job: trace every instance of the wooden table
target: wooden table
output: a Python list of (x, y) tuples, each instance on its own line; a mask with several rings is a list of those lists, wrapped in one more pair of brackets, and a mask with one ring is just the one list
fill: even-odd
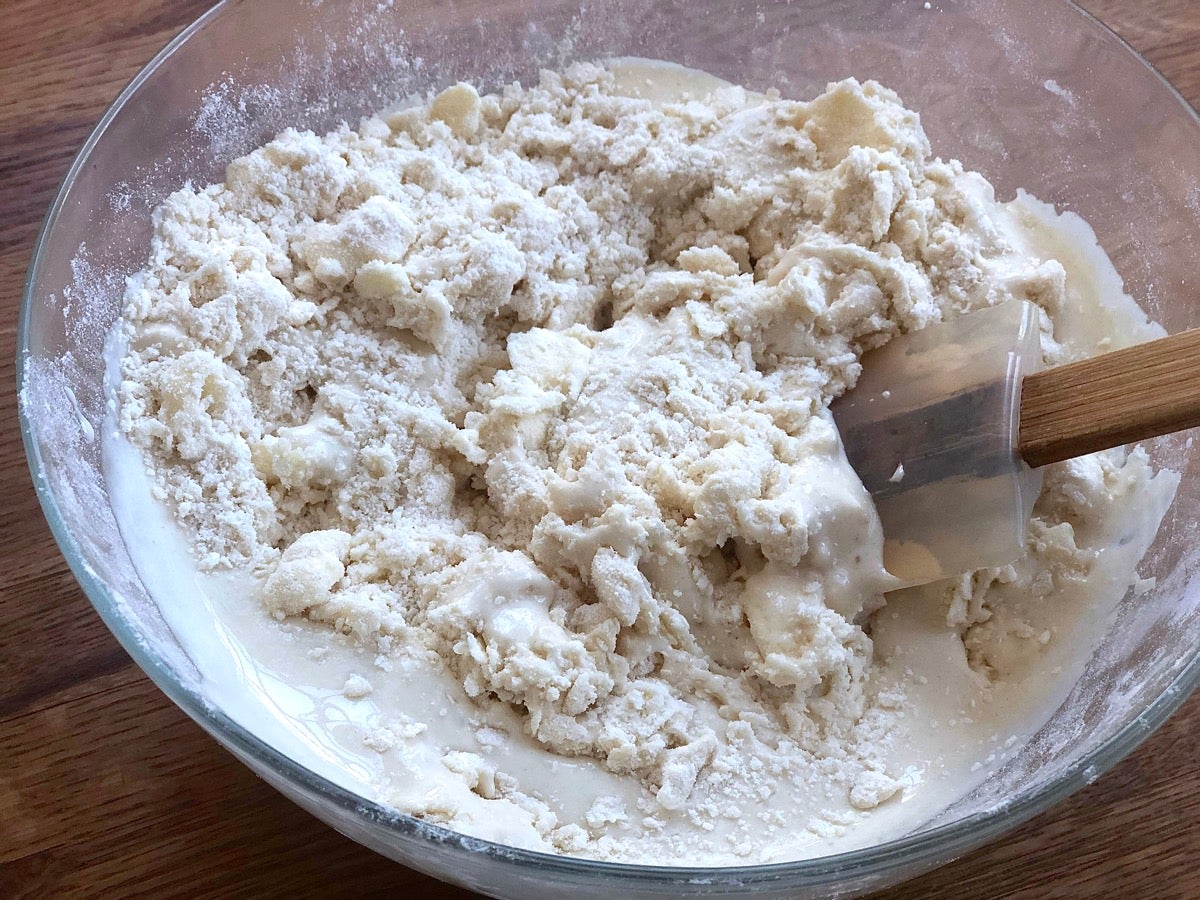
[[(145, 62), (176, 32), (205, 8), (209, 0), (0, 0), (0, 423), (0, 546), (4, 547), (0, 576), (0, 897), (153, 896), (360, 897), (392, 892), (451, 897), (466, 895), (377, 857), (301, 812), (232, 759), (165, 698), (133, 664), (95, 615), (52, 542), (32, 491), (17, 427), (14, 387), (15, 328), (22, 282), (38, 227), (69, 162), (108, 103)], [(1131, 757), (1075, 797), (985, 849), (883, 895), (892, 898), (1006, 897), (1200, 897), (1200, 695)], [(1086, 5), (1155, 63), (1194, 105), (1200, 105), (1200, 7), (1195, 0), (1087, 0)]]

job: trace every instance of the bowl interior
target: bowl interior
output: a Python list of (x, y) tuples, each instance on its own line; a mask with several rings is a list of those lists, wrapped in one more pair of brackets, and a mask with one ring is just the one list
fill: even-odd
[(1127, 602), (1080, 684), (1042, 732), (1007, 767), (916, 835), (873, 849), (799, 863), (713, 871), (607, 865), (508, 850), (430, 827), (356, 799), (282, 757), (205, 702), (193, 668), (134, 572), (110, 508), (97, 437), (105, 418), (103, 339), (118, 315), (125, 278), (144, 263), (153, 207), (183, 183), (221, 180), (225, 164), (290, 125), (321, 131), (463, 78), (489, 89), (574, 60), (633, 55), (672, 60), (754, 88), (805, 98), (840, 77), (877, 78), (919, 112), (936, 152), (985, 173), (1005, 199), (1021, 188), (1089, 220), (1133, 296), (1171, 332), (1200, 324), (1200, 171), (1200, 123), (1175, 93), (1122, 43), (1071, 4), (1028, 0), (931, 3), (810, 0), (568, 0), (426, 3), (256, 1), (219, 5), (159, 56), (114, 105), (80, 155), (48, 219), (30, 271), (21, 324), (21, 414), (34, 478), (56, 538), (99, 612), (137, 661), (176, 702), (269, 781), (345, 833), (409, 865), (495, 894), (557, 897), (565, 888), (606, 895), (616, 883), (633, 896), (724, 888), (802, 897), (836, 883), (849, 892), (879, 887), (938, 864), (1028, 817), (1108, 768), (1177, 707), (1197, 680), (1200, 619), (1195, 521), (1200, 517), (1200, 452), (1185, 435), (1157, 441), (1151, 451), (1157, 463), (1183, 472), (1183, 485), (1140, 572), (1157, 583), (1135, 602)]

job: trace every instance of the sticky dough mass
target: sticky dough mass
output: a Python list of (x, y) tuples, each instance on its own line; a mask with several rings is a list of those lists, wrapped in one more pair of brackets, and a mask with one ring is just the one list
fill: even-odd
[[(157, 212), (150, 262), (128, 288), (119, 394), (121, 430), (153, 468), (155, 497), (173, 511), (202, 570), (245, 572), (262, 607), (279, 620), (307, 619), (379, 654), (375, 683), (413, 661), (451, 682), (471, 717), (503, 710), (507, 727), (550, 755), (591, 760), (633, 787), (625, 797), (600, 796), (574, 819), (479, 748), (443, 747), (441, 779), (460, 788), (381, 795), (405, 811), (487, 837), (488, 809), (515, 809), (524, 829), (504, 839), (546, 850), (636, 861), (666, 848), (681, 862), (766, 857), (765, 844), (847, 827), (912, 784), (888, 754), (896, 722), (911, 707), (905, 682), (876, 660), (868, 630), (893, 581), (882, 568), (879, 518), (842, 452), (827, 404), (855, 383), (861, 354), (900, 333), (1007, 299), (1030, 299), (1043, 310), (1043, 351), (1050, 364), (1092, 351), (1055, 336), (1053, 320), (1070, 295), (1063, 265), (1024, 247), (984, 178), (933, 156), (917, 116), (879, 84), (842, 81), (808, 103), (712, 83), (690, 94), (637, 67), (579, 65), (491, 96), (459, 84), (431, 101), (323, 136), (291, 131), (229, 166), (225, 184), (175, 193)], [(1141, 456), (1131, 470), (1123, 453), (1054, 470), (1034, 524), (1042, 558), (943, 587), (934, 603), (973, 686), (1002, 677), (1028, 615), (993, 616), (988, 589), (1030, 596), (1061, 578), (1085, 578), (1094, 550), (1078, 547), (1074, 524), (1150, 473)], [(783, 813), (786, 798), (803, 798), (803, 817)]]

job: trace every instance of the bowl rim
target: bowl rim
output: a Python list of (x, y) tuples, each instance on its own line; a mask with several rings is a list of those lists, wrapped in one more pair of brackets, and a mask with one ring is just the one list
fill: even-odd
[[(43, 265), (47, 243), (73, 187), (96, 145), (130, 99), (188, 40), (243, 0), (220, 0), (181, 31), (141, 69), (110, 104), (73, 159), (38, 233), (24, 283), (17, 332), (16, 377), (20, 431), (35, 490), (54, 539), (92, 606), (135, 663), (185, 713), (236, 756), (250, 758), (327, 804), (382, 826), (398, 836), (413, 837), (557, 877), (661, 887), (686, 883), (704, 887), (747, 888), (767, 884), (779, 887), (822, 886), (851, 877), (866, 878), (906, 866), (908, 878), (945, 863), (1009, 831), (1096, 780), (1134, 750), (1189, 698), (1200, 682), (1200, 648), (1155, 699), (1126, 726), (1064, 769), (1060, 776), (989, 809), (876, 845), (808, 859), (740, 866), (669, 866), (605, 861), (535, 851), (470, 836), (442, 826), (423, 821), (341, 787), (280, 753), (207, 701), (144, 642), (121, 610), (122, 601), (88, 564), (63, 515), (48, 479), (27, 400), (27, 380), (30, 376), (30, 330), (36, 282)], [(1122, 37), (1074, 0), (1063, 0), (1063, 9), (1079, 15), (1083, 27), (1092, 28), (1133, 56), (1199, 126), (1200, 115), (1165, 77)]]

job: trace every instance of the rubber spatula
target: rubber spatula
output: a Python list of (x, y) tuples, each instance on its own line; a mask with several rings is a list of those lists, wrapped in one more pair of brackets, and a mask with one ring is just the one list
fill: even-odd
[(1014, 561), (1024, 550), (1028, 521), (1041, 486), (1041, 466), (1200, 424), (1200, 328), (1039, 372), (1038, 309), (1026, 301), (1014, 301), (976, 312), (898, 338), (862, 357), (863, 372), (855, 388), (831, 406), (849, 461), (876, 502), (885, 536), (884, 561), (889, 571), (910, 586)]

